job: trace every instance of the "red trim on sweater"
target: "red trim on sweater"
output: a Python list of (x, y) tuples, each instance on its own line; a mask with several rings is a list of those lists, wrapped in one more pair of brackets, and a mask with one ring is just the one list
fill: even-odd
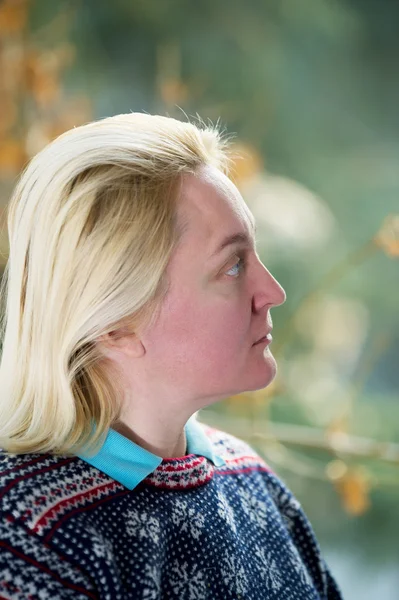
[(32, 530), (36, 533), (38, 533), (41, 527), (46, 527), (45, 521), (50, 521), (57, 518), (57, 515), (65, 508), (69, 505), (74, 505), (84, 499), (89, 499), (96, 496), (104, 490), (107, 491), (107, 488), (114, 488), (117, 483), (115, 480), (80, 493), (76, 494), (60, 501), (45, 512), (36, 523)]
[[(85, 512), (86, 510), (90, 510), (94, 507), (98, 506), (104, 502), (109, 501), (111, 497), (107, 496), (96, 502), (92, 503), (88, 506), (78, 508), (65, 514), (54, 526), (46, 536), (44, 539), (45, 542), (48, 543), (58, 527), (62, 524), (64, 520), (79, 512)], [(121, 496), (126, 495), (132, 491), (125, 489), (120, 492), (112, 496), (112, 498), (117, 498)], [(115, 481), (114, 482), (115, 487), (123, 485)]]

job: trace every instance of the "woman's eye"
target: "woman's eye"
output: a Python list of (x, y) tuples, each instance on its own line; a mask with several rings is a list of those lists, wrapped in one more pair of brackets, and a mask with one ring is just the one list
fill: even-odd
[(226, 272), (227, 275), (236, 278), (241, 274), (245, 267), (245, 260), (243, 257), (239, 257), (239, 260), (227, 271)]

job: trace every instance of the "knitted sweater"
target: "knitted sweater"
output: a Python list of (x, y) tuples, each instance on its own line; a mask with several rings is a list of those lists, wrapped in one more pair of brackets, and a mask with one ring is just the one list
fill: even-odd
[[(187, 435), (189, 454), (180, 458), (164, 459), (151, 454), (117, 433), (94, 458), (31, 454), (22, 455), (0, 454), (0, 598), (18, 600), (94, 599), (111, 600), (156, 600), (163, 599), (194, 600), (293, 600), (340, 599), (341, 595), (322, 557), (312, 529), (297, 500), (249, 445), (230, 435), (190, 419)], [(118, 441), (124, 444), (122, 458), (115, 449)]]

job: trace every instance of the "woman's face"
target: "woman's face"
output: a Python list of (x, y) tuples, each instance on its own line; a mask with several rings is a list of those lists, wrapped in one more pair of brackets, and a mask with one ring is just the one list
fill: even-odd
[[(254, 346), (255, 342), (269, 331), (272, 325), (269, 309), (285, 302), (285, 292), (261, 262), (255, 248), (253, 217), (237, 189), (230, 180), (214, 167), (204, 167), (195, 175), (184, 176), (177, 214), (187, 225), (179, 246), (175, 251), (168, 266), (170, 288), (160, 310), (158, 317), (150, 328), (142, 333), (141, 339), (144, 346), (147, 378), (152, 371), (154, 380), (158, 381), (158, 393), (169, 395), (172, 390), (176, 397), (189, 400), (191, 409), (196, 410), (217, 400), (243, 391), (261, 389), (272, 381), (276, 372), (276, 365), (269, 346), (262, 343)], [(223, 245), (226, 238), (238, 234), (243, 239), (239, 242)]]

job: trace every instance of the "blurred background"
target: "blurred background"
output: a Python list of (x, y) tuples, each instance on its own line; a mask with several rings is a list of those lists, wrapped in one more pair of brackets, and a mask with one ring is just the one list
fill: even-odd
[(234, 157), (232, 175), (257, 220), (259, 256), (287, 291), (287, 303), (273, 311), (274, 333), (273, 351), (279, 362), (279, 376), (267, 390), (236, 396), (203, 411), (199, 418), (249, 441), (293, 490), (313, 523), (324, 554), (347, 600), (399, 599), (399, 199), (399, 69), (399, 3), (387, 0), (218, 0), (121, 0), (105, 1), (3, 0), (0, 4), (0, 180), (1, 217), (0, 258), (2, 270), (7, 259), (6, 206), (17, 177), (27, 160), (58, 134), (74, 126), (119, 112), (142, 111), (218, 123), (232, 138)]

